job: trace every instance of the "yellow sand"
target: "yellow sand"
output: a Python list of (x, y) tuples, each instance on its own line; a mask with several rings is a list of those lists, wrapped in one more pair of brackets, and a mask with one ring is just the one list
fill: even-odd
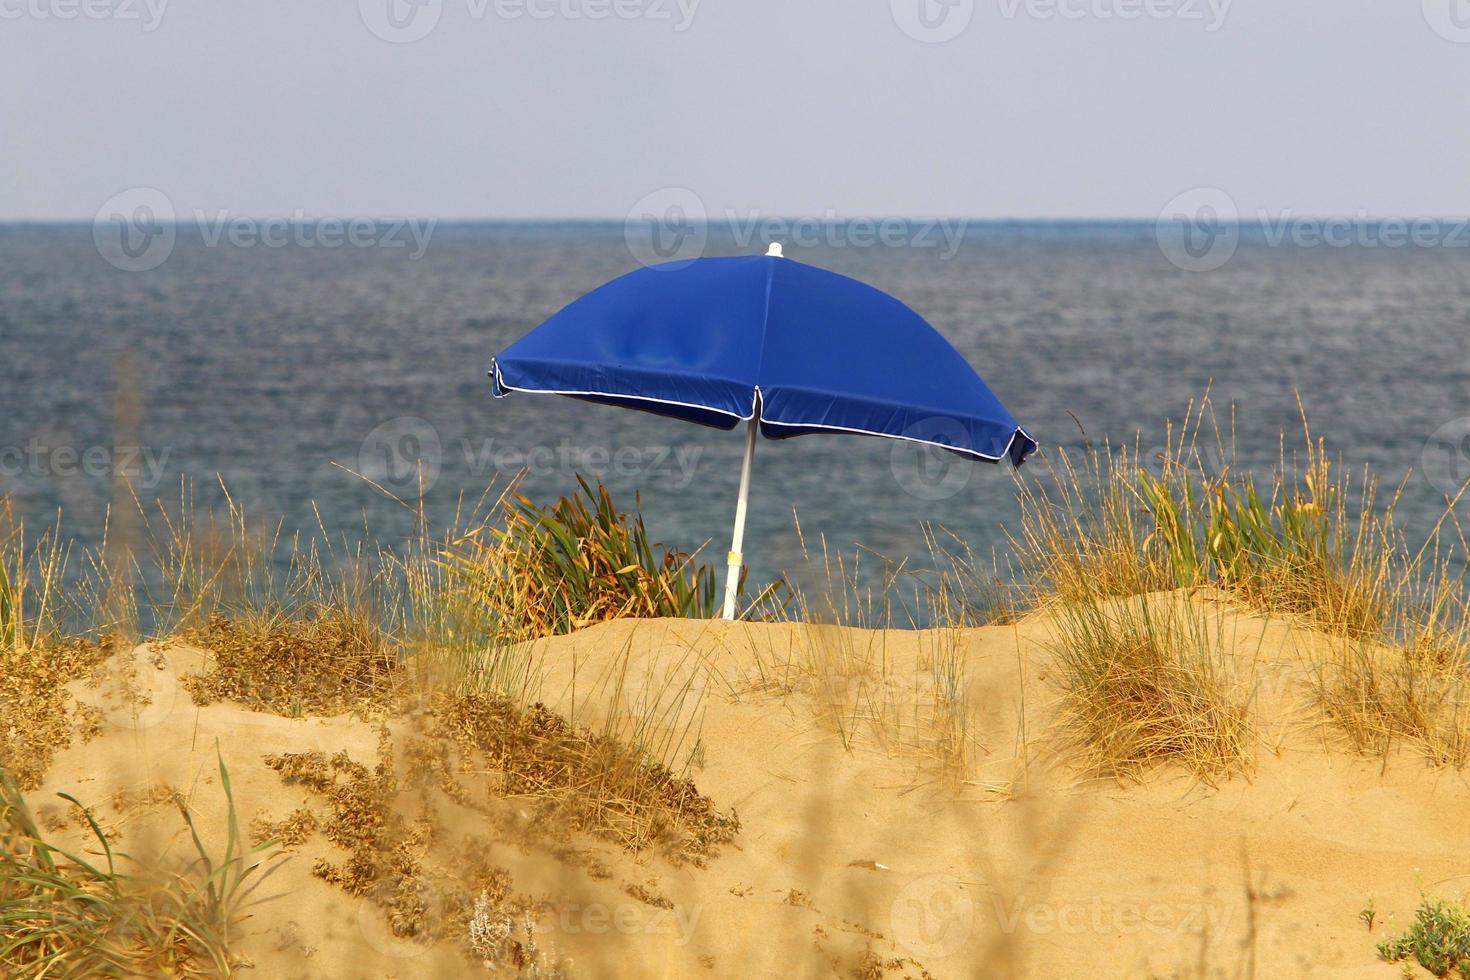
[[(612, 877), (599, 881), (533, 850), (498, 844), (492, 858), (511, 871), (516, 891), (552, 900), (539, 940), (572, 960), (576, 977), (739, 977), (854, 976), (863, 951), (904, 964), (871, 976), (998, 977), (1391, 977), (1397, 970), (1375, 959), (1374, 945), (1411, 916), (1420, 887), (1453, 895), (1470, 888), (1467, 781), (1404, 753), (1385, 760), (1353, 758), (1313, 719), (1300, 657), (1318, 636), (1220, 607), (1215, 612), (1253, 684), (1262, 739), (1253, 773), (1210, 788), (1167, 768), (1131, 785), (1079, 778), (1052, 736), (1058, 691), (1047, 673), (1048, 617), (952, 634), (670, 621), (619, 621), (533, 645), (543, 672), (541, 698), (582, 722), (601, 723), (612, 703), (664, 702), (681, 759), (695, 752), (694, 780), (722, 808), (737, 810), (744, 830), (705, 870), (610, 854)], [(107, 689), (74, 683), (76, 696), (111, 708), (103, 737), (60, 753), (34, 803), (59, 813), (58, 789), (95, 804), (165, 785), (185, 792), (211, 842), (219, 843), (225, 822), (215, 760), (216, 744), (229, 767), (242, 817), (285, 815), (309, 798), (260, 762), (267, 752), (343, 749), (368, 765), (376, 758), (377, 729), (363, 720), (273, 717), (224, 705), (196, 708), (175, 678), (204, 662), (198, 650), (144, 647), (133, 654), (152, 703), (135, 711), (120, 707)], [(281, 863), (254, 893), (239, 944), (261, 978), (491, 975), (445, 943), (433, 948), (391, 938), (378, 910), (312, 876), (316, 856), (341, 857), (319, 837)], [(929, 688), (929, 661), (950, 639), (962, 654), (976, 754), (962, 786), (944, 778), (913, 700)], [(147, 851), (178, 825), (168, 808), (98, 806), (103, 822), (120, 830), (122, 850)], [(635, 883), (674, 902), (673, 911), (656, 909), (625, 894)], [(1357, 916), (1371, 894), (1380, 922), (1371, 934)], [(867, 672), (852, 669), (854, 657), (873, 661)]]

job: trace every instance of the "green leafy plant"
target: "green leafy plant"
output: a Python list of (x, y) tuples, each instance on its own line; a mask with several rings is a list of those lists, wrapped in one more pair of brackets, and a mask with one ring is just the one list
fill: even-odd
[(1402, 935), (1380, 943), (1377, 948), (1380, 957), (1389, 962), (1414, 960), (1436, 977), (1447, 977), (1457, 969), (1461, 977), (1470, 979), (1470, 910), (1464, 902), (1424, 895), (1416, 912), (1414, 921)]
[(620, 617), (710, 617), (715, 611), (717, 570), (692, 554), (651, 542), (636, 507), (633, 515), (619, 511), (606, 487), (598, 483), (595, 488), (579, 475), (580, 493), (541, 507), (519, 493), (505, 499), (501, 524), (488, 523), (464, 536), (446, 551), (442, 560), (460, 582), (473, 588), (503, 633), (521, 638), (563, 634), (580, 627)]

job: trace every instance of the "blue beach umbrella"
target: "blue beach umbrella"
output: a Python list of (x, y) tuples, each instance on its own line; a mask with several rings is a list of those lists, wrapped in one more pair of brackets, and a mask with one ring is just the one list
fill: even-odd
[(645, 411), (729, 431), (745, 421), (747, 433), (723, 603), (723, 618), (734, 619), (748, 494), (757, 433), (776, 440), (817, 433), (857, 433), (933, 445), (973, 459), (1021, 465), (1037, 446), (966, 360), (937, 330), (899, 300), (859, 281), (782, 257), (780, 244), (763, 256), (707, 258), (642, 268), (614, 280), (576, 300), (494, 358), (490, 372), (495, 398), (518, 392), (555, 394)]

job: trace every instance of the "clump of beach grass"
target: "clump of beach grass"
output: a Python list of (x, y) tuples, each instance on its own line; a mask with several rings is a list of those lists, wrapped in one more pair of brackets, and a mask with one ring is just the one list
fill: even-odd
[(1461, 767), (1470, 761), (1470, 624), (1466, 618), (1459, 582), (1442, 578), (1430, 587), (1429, 605), (1401, 614), (1404, 629), (1393, 641), (1364, 637), (1331, 639), (1322, 658), (1312, 665), (1314, 688), (1318, 703), (1355, 750), (1366, 755), (1385, 755), (1395, 746), (1408, 746), (1435, 764)]
[(1038, 604), (1144, 594), (1176, 588), (1215, 587), (1245, 605), (1271, 615), (1297, 617), (1324, 631), (1353, 636), (1378, 636), (1391, 621), (1393, 598), (1415, 566), (1392, 519), (1398, 493), (1382, 508), (1370, 473), (1357, 480), (1334, 464), (1323, 441), (1313, 437), (1302, 411), (1302, 448), (1289, 451), (1283, 434), (1278, 462), (1264, 482), (1237, 464), (1233, 435), (1224, 434), (1208, 395), (1187, 407), (1182, 423), (1167, 423), (1163, 450), (1147, 458), (1139, 446), (1090, 445), (1077, 459), (1065, 451), (1045, 455), (1042, 477), (1018, 482), (1021, 520), (1011, 539), (1016, 560)]
[(1245, 769), (1250, 762), (1254, 739), (1249, 686), (1237, 677), (1217, 618), (1209, 610), (1179, 596), (1092, 600), (1058, 608), (1054, 652), (1064, 690), (1064, 735), (1075, 749), (1082, 770), (1098, 775), (1133, 778), (1155, 764), (1174, 763), (1207, 782)]
[(5, 975), (37, 977), (234, 976), (240, 967), (230, 948), (255, 875), (269, 859), (270, 843), (251, 849), (241, 842), (228, 771), (221, 759), (218, 770), (229, 813), (224, 854), (215, 856), (203, 843), (186, 802), (179, 800), (179, 810), (195, 849), (194, 859), (176, 867), (147, 866), (115, 851), (103, 829), (74, 797), (60, 794), (83, 813), (103, 860), (91, 861), (52, 843), (38, 826), (19, 788), (5, 772), (0, 772), (0, 957)]
[[(1291, 619), (1324, 634), (1329, 642), (1313, 645), (1310, 663), (1319, 705), (1358, 751), (1377, 753), (1396, 743), (1414, 744), (1435, 762), (1462, 766), (1470, 754), (1464, 580), (1466, 542), (1441, 550), (1441, 531), (1464, 490), (1446, 505), (1445, 514), (1418, 551), (1409, 546), (1394, 519), (1402, 485), (1382, 504), (1371, 473), (1354, 478), (1313, 435), (1302, 410), (1302, 444), (1292, 451), (1282, 436), (1277, 465), (1263, 478), (1237, 466), (1233, 434), (1223, 432), (1208, 394), (1187, 409), (1181, 425), (1168, 424), (1163, 450), (1149, 459), (1135, 446), (1090, 445), (1077, 460), (1064, 451), (1045, 455), (1041, 477), (1018, 482), (1022, 516), (1010, 543), (1034, 605), (1056, 607), (1064, 625), (1060, 654), (1085, 660), (1096, 651), (1114, 600), (1178, 589), (1207, 591), (1268, 617)], [(1113, 754), (1106, 731), (1095, 728), (1102, 756)], [(1153, 716), (1144, 713), (1132, 722), (1147, 727)], [(1125, 645), (1140, 650), (1136, 629)]]

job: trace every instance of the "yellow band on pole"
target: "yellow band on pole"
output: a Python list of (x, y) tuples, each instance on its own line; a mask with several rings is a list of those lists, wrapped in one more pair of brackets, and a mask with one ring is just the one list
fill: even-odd
[(742, 565), (743, 561), (743, 555), (739, 552), (732, 551), (727, 553), (727, 565), (732, 566)]

